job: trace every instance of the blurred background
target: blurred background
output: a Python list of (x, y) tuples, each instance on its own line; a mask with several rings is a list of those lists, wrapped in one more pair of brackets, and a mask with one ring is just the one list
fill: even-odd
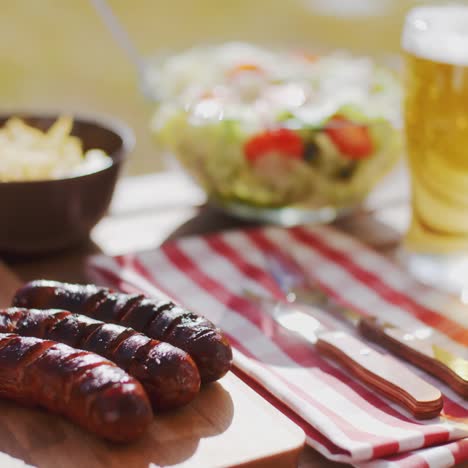
[[(2, 0), (0, 20), (0, 95), (2, 110), (23, 109), (58, 109), (109, 114), (126, 121), (137, 134), (137, 147), (125, 170), (129, 174), (139, 174), (162, 169), (162, 159), (153, 146), (147, 128), (152, 108), (139, 91), (136, 73), (124, 54), (115, 43), (95, 12), (90, 2), (83, 0), (43, 0), (39, 1), (21, 0), (12, 1)], [(198, 44), (235, 40), (251, 41), (266, 45), (291, 45), (320, 51), (337, 48), (346, 48), (356, 53), (385, 57), (398, 53), (400, 32), (404, 13), (413, 5), (426, 2), (407, 0), (240, 0), (230, 1), (208, 0), (108, 0), (140, 52), (148, 57), (162, 50), (178, 50)]]

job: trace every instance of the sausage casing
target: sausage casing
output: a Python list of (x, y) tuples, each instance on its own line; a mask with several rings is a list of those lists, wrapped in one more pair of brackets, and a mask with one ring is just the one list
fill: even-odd
[(165, 410), (179, 407), (191, 401), (198, 393), (200, 386), (200, 378), (197, 367), (189, 355), (184, 351), (169, 344), (152, 339), (129, 328), (101, 322), (88, 317), (61, 310), (44, 310), (12, 308), (0, 310), (0, 333), (16, 333), (22, 336), (32, 336), (57, 341), (73, 347), (93, 352), (111, 360), (142, 383), (154, 408), (158, 410)]
[(116, 442), (128, 442), (140, 437), (152, 421), (152, 410), (144, 389), (139, 382), (113, 363), (96, 354), (72, 348), (64, 344), (32, 337), (24, 337), (14, 334), (0, 333), (0, 397), (7, 398), (28, 406), (40, 406), (63, 416), (106, 439)]
[(182, 308), (170, 301), (147, 298), (141, 295), (129, 295), (93, 285), (81, 285), (42, 280), (36, 280), (25, 285), (17, 291), (13, 300), (13, 305), (19, 307), (48, 309), (47, 308), (65, 309), (75, 313), (80, 313), (105, 322), (111, 322), (134, 328), (152, 338), (167, 342), (188, 352), (197, 364), (203, 384), (221, 378), (230, 369), (232, 361), (232, 350), (227, 339), (215, 325), (205, 318)]

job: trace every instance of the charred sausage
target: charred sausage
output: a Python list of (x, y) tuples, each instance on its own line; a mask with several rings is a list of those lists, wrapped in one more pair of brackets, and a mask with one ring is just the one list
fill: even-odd
[(152, 339), (129, 328), (101, 322), (88, 317), (59, 310), (43, 310), (11, 308), (0, 310), (0, 333), (16, 333), (22, 336), (32, 336), (57, 341), (73, 347), (93, 352), (110, 360), (139, 380), (146, 390), (154, 409), (161, 410), (177, 408), (191, 401), (200, 389), (200, 378), (197, 367), (190, 356), (184, 351), (169, 344)]
[(75, 423), (109, 440), (116, 442), (128, 442), (140, 437), (152, 421), (152, 413), (150, 404), (143, 388), (139, 382), (113, 363), (93, 353), (75, 349), (63, 344), (37, 338), (0, 333), (0, 397), (11, 399), (26, 406), (39, 406), (66, 417)]
[(37, 280), (29, 283), (18, 290), (13, 300), (13, 306), (31, 308), (57, 308), (87, 315), (98, 320), (116, 323), (133, 328), (155, 339), (167, 342), (184, 350), (191, 355), (198, 367), (202, 383), (214, 381), (223, 376), (230, 368), (232, 360), (232, 350), (227, 339), (219, 329), (207, 319), (192, 312), (187, 311), (168, 300), (147, 298), (142, 295), (128, 295), (106, 288), (93, 285), (81, 285), (42, 280)]

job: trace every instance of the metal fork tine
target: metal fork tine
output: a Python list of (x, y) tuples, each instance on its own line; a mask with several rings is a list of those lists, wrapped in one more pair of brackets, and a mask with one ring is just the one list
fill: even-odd
[(343, 306), (333, 298), (328, 295), (305, 271), (292, 256), (284, 253), (268, 252), (265, 255), (267, 269), (274, 279), (284, 292), (289, 302), (294, 302), (298, 300), (305, 303), (320, 306), (332, 313), (347, 319), (347, 320), (357, 324), (362, 315), (350, 308)]
[(290, 255), (280, 254), (277, 252), (269, 252), (265, 254), (266, 263), (268, 270), (279, 284), (288, 288), (303, 286), (306, 282), (306, 274), (305, 272)]
[[(328, 312), (333, 315), (343, 319), (354, 327), (359, 326), (360, 332), (369, 339), (388, 349), (394, 353), (440, 378), (456, 391), (466, 397), (468, 393), (468, 360), (433, 342), (428, 342), (427, 345), (431, 345), (432, 353), (418, 354), (418, 350), (405, 342), (405, 331), (385, 321), (379, 320), (375, 321), (375, 327), (371, 325), (367, 332), (360, 325), (370, 322), (362, 321), (362, 315), (351, 307), (344, 305), (327, 292), (318, 281), (313, 280), (292, 258), (290, 263), (288, 258), (281, 255), (269, 254), (266, 258), (266, 268), (275, 273), (272, 278), (279, 278), (279, 282), (285, 285), (282, 275), (289, 278), (285, 292), (289, 302), (299, 304), (312, 305)], [(395, 328), (397, 335), (388, 339), (386, 332), (387, 328)], [(297, 330), (301, 331), (303, 326), (300, 320), (295, 324)], [(396, 339), (398, 332), (403, 332), (401, 339)], [(437, 373), (433, 369), (440, 369)], [(289, 324), (284, 323), (287, 329)], [(302, 278), (299, 276), (302, 270)]]

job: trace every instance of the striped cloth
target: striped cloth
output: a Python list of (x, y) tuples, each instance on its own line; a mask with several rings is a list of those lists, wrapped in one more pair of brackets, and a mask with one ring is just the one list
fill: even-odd
[[(435, 327), (438, 344), (468, 359), (468, 308), (447, 295), (425, 287), (413, 280), (396, 266), (356, 240), (328, 226), (285, 228), (272, 227), (225, 232), (203, 237), (189, 237), (167, 243), (157, 250), (115, 257), (97, 256), (90, 259), (89, 272), (93, 280), (130, 292), (140, 291), (150, 295), (160, 296), (161, 292), (194, 311), (206, 316), (226, 332), (234, 348), (235, 372), (259, 393), (304, 429), (309, 444), (330, 459), (368, 468), (394, 467), (446, 467), (468, 460), (468, 426), (462, 422), (468, 415), (468, 403), (437, 380), (415, 368), (415, 372), (443, 391), (445, 403), (443, 417), (423, 422), (417, 421), (397, 405), (375, 393), (340, 367), (317, 353), (311, 345), (280, 328), (261, 307), (245, 298), (246, 287), (259, 294), (277, 297), (281, 293), (265, 267), (265, 252), (286, 252), (294, 258), (313, 280), (320, 284), (333, 298), (365, 315), (374, 315), (410, 330), (427, 326)], [(320, 320), (334, 330), (346, 326), (326, 313), (318, 312)]]

